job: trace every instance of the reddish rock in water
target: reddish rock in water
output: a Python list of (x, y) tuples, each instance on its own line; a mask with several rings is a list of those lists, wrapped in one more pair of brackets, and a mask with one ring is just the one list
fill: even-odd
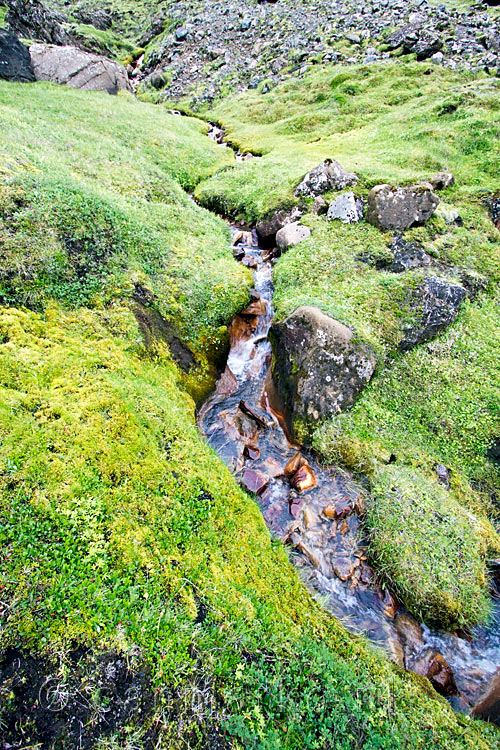
[(246, 255), (241, 260), (242, 264), (251, 269), (256, 269), (257, 267), (257, 261), (252, 256)]
[(337, 557), (332, 560), (332, 567), (335, 574), (340, 580), (345, 581), (349, 579), (353, 574), (354, 570), (354, 566), (349, 558), (341, 557)]
[(458, 691), (454, 678), (452, 669), (442, 655), (429, 648), (426, 652), (412, 662), (410, 668), (413, 671), (428, 678), (436, 690), (444, 696), (450, 696), (457, 695)]
[(361, 493), (355, 498), (354, 505), (354, 509), (355, 513), (359, 516), (363, 516), (365, 512), (366, 502), (365, 496)]
[(303, 465), (295, 472), (290, 481), (291, 484), (298, 492), (303, 493), (315, 487), (317, 483), (314, 473), (309, 466)]
[(258, 316), (244, 318), (244, 317), (237, 315), (232, 321), (228, 329), (231, 347), (235, 346), (240, 340), (248, 340), (253, 336), (258, 325)]
[(306, 458), (299, 452), (289, 459), (284, 469), (284, 473), (285, 477), (289, 478), (293, 476), (301, 466), (309, 466)]
[(257, 446), (253, 445), (249, 444), (251, 445), (246, 445), (243, 452), (245, 457), (246, 457), (252, 460), (257, 460), (260, 456), (260, 450)]
[(423, 642), (423, 632), (419, 623), (408, 613), (399, 613), (395, 620), (395, 627), (403, 643), (405, 651), (407, 664), (410, 657), (422, 649)]
[(241, 481), (245, 488), (250, 492), (257, 494), (261, 494), (267, 486), (269, 482), (269, 477), (261, 471), (245, 469)]
[(345, 498), (335, 503), (331, 503), (327, 505), (323, 508), (323, 514), (328, 518), (335, 520), (344, 519), (352, 513), (352, 507), (349, 498)]
[(392, 593), (385, 589), (379, 592), (379, 596), (383, 604), (384, 612), (388, 618), (393, 619), (395, 616), (399, 608), (399, 604), (396, 598)]
[(283, 475), (283, 468), (281, 463), (277, 459), (270, 457), (263, 462), (263, 467), (268, 474), (272, 477), (277, 477)]
[(243, 316), (262, 316), (266, 315), (267, 309), (266, 303), (264, 299), (259, 299), (250, 303), (240, 314)]
[(242, 399), (239, 403), (239, 409), (245, 414), (255, 421), (260, 426), (265, 428), (269, 426), (270, 419), (269, 421), (266, 414), (258, 411)]
[(305, 499), (303, 497), (299, 497), (294, 494), (290, 496), (289, 503), (289, 510), (290, 514), (293, 518), (297, 518), (298, 514), (302, 509), (305, 503)]
[(473, 710), (473, 715), (478, 718), (493, 722), (500, 723), (500, 668), (494, 676), (487, 689)]

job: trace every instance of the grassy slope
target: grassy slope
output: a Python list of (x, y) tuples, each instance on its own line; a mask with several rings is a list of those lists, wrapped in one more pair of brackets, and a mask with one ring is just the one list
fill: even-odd
[[(0, 161), (4, 182), (2, 253), (21, 296), (29, 288), (34, 296), (13, 299), (0, 312), (0, 533), (2, 621), (0, 643), (58, 655), (53, 678), (63, 691), (72, 679), (68, 650), (81, 643), (97, 651), (116, 649), (140, 670), (148, 665), (156, 698), (147, 718), (136, 716), (100, 746), (141, 746), (141, 738), (153, 724), (161, 747), (209, 746), (208, 728), (225, 733), (234, 748), (342, 748), (495, 747), (497, 730), (455, 715), (442, 700), (427, 695), (416, 678), (404, 675), (350, 636), (313, 602), (299, 582), (281, 546), (271, 542), (256, 504), (235, 486), (231, 476), (199, 436), (194, 421), (194, 404), (179, 384), (179, 374), (163, 346), (146, 352), (127, 302), (126, 279), (140, 267), (144, 282), (153, 285), (165, 315), (175, 301), (190, 342), (230, 315), (246, 282), (228, 255), (222, 224), (188, 202), (178, 184), (190, 187), (228, 154), (203, 141), (198, 123), (168, 118), (162, 111), (133, 102), (51, 86), (1, 86), (2, 149)], [(85, 251), (103, 248), (125, 260), (112, 269), (113, 284), (108, 284), (108, 266), (92, 268), (103, 284), (87, 299), (96, 305), (79, 308), (80, 295), (50, 286), (54, 266), (44, 276), (48, 256), (71, 275), (61, 237), (82, 240)], [(149, 249), (159, 235), (168, 264), (159, 272), (151, 265)], [(206, 318), (198, 326), (192, 296), (211, 290)], [(7, 722), (16, 695), (2, 694), (0, 721)], [(36, 733), (26, 714), (22, 723), (26, 739)], [(234, 294), (217, 296), (217, 286), (229, 283)], [(95, 711), (106, 711), (97, 693), (92, 697)], [(39, 312), (11, 306), (33, 301)], [(183, 283), (192, 295), (173, 294)], [(203, 249), (203, 275), (198, 273)]]
[[(253, 221), (293, 201), (293, 189), (305, 171), (326, 157), (334, 157), (361, 178), (357, 189), (364, 195), (372, 185), (384, 182), (406, 184), (429, 178), (435, 171), (454, 171), (457, 185), (441, 194), (441, 200), (458, 208), (465, 226), (447, 225), (439, 217), (406, 235), (422, 242), (435, 260), (449, 266), (448, 276), (457, 279), (464, 268), (482, 275), (488, 288), (475, 302), (463, 304), (457, 323), (435, 341), (402, 355), (394, 349), (412, 312), (404, 308), (405, 291), (419, 280), (421, 273), (390, 274), (360, 261), (360, 255), (385, 256), (390, 236), (366, 224), (346, 226), (309, 215), (303, 219), (314, 231), (311, 239), (287, 252), (275, 267), (275, 308), (280, 319), (302, 304), (313, 304), (350, 326), (376, 349), (379, 360), (378, 373), (351, 412), (327, 423), (314, 435), (314, 443), (326, 459), (374, 474), (393, 455), (399, 466), (416, 468), (423, 482), (436, 482), (435, 465), (442, 462), (451, 468), (452, 492), (448, 494), (449, 513), (459, 512), (459, 504), (472, 509), (482, 518), (496, 519), (494, 503), (499, 484), (498, 468), (485, 455), (492, 440), (499, 435), (500, 351), (492, 332), (499, 327), (500, 234), (493, 226), (480, 199), (497, 186), (499, 173), (498, 80), (448, 72), (431, 66), (409, 63), (345, 69), (323, 68), (310, 71), (302, 79), (290, 80), (265, 96), (251, 91), (221, 103), (211, 114), (227, 126), (229, 138), (247, 149), (259, 150), (265, 156), (245, 163), (241, 171), (229, 166), (198, 186), (197, 195), (204, 203)], [(418, 566), (423, 584), (416, 596), (408, 597), (404, 567), (395, 557), (392, 566), (383, 566), (407, 603), (431, 619), (439, 614), (429, 603), (428, 590), (452, 603), (448, 619), (454, 619), (456, 587), (461, 585), (454, 554), (458, 537), (447, 543), (445, 523), (438, 533), (441, 565), (448, 567), (454, 585), (443, 591), (438, 566), (430, 570), (426, 563), (426, 533), (423, 526), (415, 529), (414, 547), (407, 550)], [(481, 526), (489, 542), (476, 544), (474, 526), (470, 527), (470, 544), (476, 551), (470, 572), (476, 583), (473, 607), (467, 604), (469, 589), (464, 584), (461, 598), (465, 620), (474, 621), (484, 610), (486, 546), (495, 555), (499, 540), (490, 527)], [(427, 494), (416, 485), (415, 493), (425, 509)], [(372, 534), (386, 535), (379, 515)], [(482, 569), (482, 578), (474, 575), (476, 565)]]

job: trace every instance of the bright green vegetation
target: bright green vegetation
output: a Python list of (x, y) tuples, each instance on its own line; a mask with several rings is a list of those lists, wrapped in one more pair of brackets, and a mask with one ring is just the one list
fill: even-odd
[(52, 298), (71, 308), (83, 304), (102, 306), (115, 299), (139, 300), (158, 312), (195, 352), (224, 344), (226, 324), (246, 300), (250, 275), (232, 258), (226, 224), (198, 206), (187, 195), (200, 180), (234, 157), (210, 142), (200, 121), (170, 116), (164, 110), (136, 102), (131, 96), (93, 95), (49, 85), (23, 86), (1, 85), (0, 175), (4, 176), (0, 210), (2, 215), (0, 293), (3, 303), (41, 309)]
[(74, 20), (78, 23), (78, 12), (88, 13), (90, 17), (96, 10), (105, 11), (111, 15), (113, 24), (110, 31), (121, 38), (130, 42), (136, 41), (148, 26), (151, 19), (162, 4), (156, 0), (101, 0), (97, 8), (94, 0), (79, 0), (72, 2), (70, 7), (62, 0), (47, 0), (46, 6), (59, 12), (70, 21)]
[(383, 469), (376, 476), (367, 510), (367, 527), (372, 531), (371, 550), (379, 571), (396, 583), (396, 591), (419, 617), (452, 627), (466, 625), (472, 621), (485, 619), (490, 609), (485, 587), (484, 558), (487, 551), (487, 542), (482, 536), (484, 532), (473, 514), (462, 508), (452, 495), (437, 483), (437, 479), (431, 481), (404, 467), (391, 466)]
[[(312, 238), (288, 251), (275, 266), (275, 310), (281, 320), (301, 304), (315, 305), (350, 327), (375, 349), (379, 363), (375, 377), (351, 411), (320, 426), (312, 436), (313, 444), (326, 460), (369, 474), (377, 488), (380, 471), (391, 458), (402, 472), (411, 468), (423, 486), (436, 486), (435, 464), (444, 463), (451, 471), (450, 508), (467, 507), (480, 519), (469, 526), (468, 541), (471, 550), (469, 580), (457, 569), (454, 544), (447, 544), (446, 528), (438, 524), (431, 535), (425, 524), (411, 526), (413, 544), (401, 549), (405, 556), (410, 549), (422, 583), (409, 595), (405, 569), (395, 545), (385, 544), (393, 513), (390, 496), (371, 520), (373, 555), (380, 559), (383, 548), (383, 569), (412, 611), (435, 621), (446, 612), (446, 621), (476, 622), (484, 613), (487, 557), (498, 551), (499, 539), (488, 521), (497, 523), (499, 470), (486, 453), (500, 433), (500, 347), (493, 332), (499, 329), (500, 233), (495, 229), (481, 198), (496, 189), (500, 159), (499, 80), (451, 73), (424, 64), (392, 64), (368, 67), (315, 69), (299, 80), (289, 80), (266, 95), (249, 91), (219, 104), (211, 114), (228, 128), (228, 137), (245, 149), (262, 152), (263, 158), (224, 168), (198, 186), (197, 195), (205, 205), (254, 221), (294, 202), (293, 190), (305, 172), (326, 157), (336, 157), (344, 167), (359, 174), (358, 192), (363, 196), (374, 183), (410, 184), (430, 178), (436, 171), (453, 171), (457, 185), (440, 194), (442, 202), (459, 210), (464, 226), (448, 225), (437, 215), (424, 227), (408, 231), (405, 237), (419, 241), (438, 264), (435, 273), (455, 281), (481, 278), (483, 290), (473, 301), (464, 301), (456, 324), (434, 341), (402, 355), (397, 350), (404, 326), (410, 324), (415, 313), (408, 307), (408, 293), (427, 273), (420, 270), (398, 274), (376, 269), (377, 261), (389, 258), (390, 233), (384, 234), (364, 222), (350, 227), (307, 214), (302, 221), (312, 228)], [(439, 569), (430, 574), (428, 549), (430, 542), (440, 548)], [(427, 494), (416, 492), (413, 501), (428, 509)], [(439, 598), (438, 574), (449, 583)], [(477, 591), (467, 607), (472, 579)]]
[[(458, 12), (465, 13), (474, 5), (478, 12), (483, 13), (488, 13), (494, 16), (498, 15), (500, 12), (500, 8), (483, 4), (479, 10), (478, 5), (474, 0), (446, 0), (445, 4), (447, 8), (457, 10)], [(437, 6), (440, 4), (439, 0), (429, 0), (429, 5), (433, 6)]]
[[(496, 747), (498, 731), (454, 714), (445, 702), (422, 689), (424, 683), (400, 671), (351, 636), (311, 600), (290, 565), (282, 546), (271, 541), (256, 504), (235, 485), (231, 476), (200, 437), (193, 418), (193, 401), (179, 389), (177, 372), (166, 353), (152, 361), (141, 346), (133, 315), (119, 304), (95, 311), (64, 312), (53, 304), (42, 314), (5, 308), (0, 317), (1, 446), (0, 453), (0, 541), (2, 601), (5, 613), (0, 642), (58, 654), (64, 660), (69, 645), (82, 644), (97, 650), (115, 648), (134, 663), (149, 665), (156, 698), (154, 712), (129, 723), (118, 737), (139, 743), (151, 725), (160, 724), (161, 747), (202, 747), (209, 730), (223, 732), (240, 748), (358, 748), (412, 748), (429, 746), (455, 749)], [(4, 717), (10, 703), (2, 702)]]

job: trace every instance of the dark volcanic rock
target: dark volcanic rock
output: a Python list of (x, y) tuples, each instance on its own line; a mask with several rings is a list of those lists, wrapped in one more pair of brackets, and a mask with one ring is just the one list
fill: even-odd
[(352, 185), (356, 184), (358, 179), (357, 175), (347, 172), (337, 160), (327, 159), (306, 175), (298, 186), (295, 191), (295, 196), (313, 197), (313, 198), (330, 190), (340, 190)]
[(33, 40), (37, 40), (62, 45), (74, 43), (74, 40), (62, 26), (63, 18), (49, 10), (38, 0), (6, 0), (8, 11), (6, 19), (9, 28), (19, 36)]
[(313, 307), (302, 307), (295, 310), (284, 322), (273, 324), (270, 334), (273, 351), (272, 373), (274, 382), (283, 401), (293, 431), (299, 424), (307, 433), (313, 423), (349, 408), (372, 377), (376, 362), (374, 354), (367, 346), (356, 340), (351, 330)]
[(16, 36), (0, 28), (0, 78), (2, 79), (20, 82), (31, 82), (35, 81), (35, 76), (32, 68), (30, 55), (28, 49), (18, 40)]
[(485, 199), (485, 202), (488, 207), (492, 220), (496, 227), (500, 230), (500, 195), (496, 195)]
[(426, 184), (412, 186), (407, 188), (395, 187), (388, 185), (380, 185), (373, 188), (368, 195), (367, 221), (382, 230), (392, 230), (403, 231), (414, 225), (422, 224), (430, 218), (439, 204), (439, 199), (434, 193), (431, 186)]
[(422, 246), (415, 242), (407, 241), (400, 235), (395, 235), (389, 247), (394, 253), (394, 260), (386, 266), (386, 270), (396, 273), (400, 273), (418, 267), (429, 266), (432, 261), (431, 257), (426, 253)]
[(456, 320), (461, 303), (466, 295), (466, 290), (461, 286), (438, 277), (427, 277), (420, 286), (410, 292), (408, 300), (410, 307), (415, 313), (416, 321), (411, 325), (406, 327), (403, 338), (398, 347), (402, 350), (408, 350), (419, 344), (430, 340)]
[(415, 660), (411, 665), (411, 670), (428, 678), (437, 691), (443, 695), (448, 696), (457, 695), (458, 691), (454, 678), (452, 669), (442, 655), (429, 649)]
[(260, 246), (264, 248), (269, 248), (274, 246), (277, 232), (287, 224), (297, 221), (303, 213), (297, 206), (290, 211), (280, 210), (275, 212), (272, 217), (263, 220), (257, 223), (256, 228)]

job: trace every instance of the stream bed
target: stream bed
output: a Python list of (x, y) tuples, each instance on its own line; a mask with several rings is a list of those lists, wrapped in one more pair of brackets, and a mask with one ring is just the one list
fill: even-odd
[(477, 628), (470, 634), (433, 630), (415, 620), (383, 585), (367, 559), (366, 545), (361, 522), (365, 501), (365, 491), (349, 474), (339, 469), (321, 466), (313, 454), (292, 443), (287, 436), (270, 379), (271, 347), (268, 337), (273, 318), (272, 252), (259, 247), (256, 233), (232, 227), (233, 254), (255, 273), (251, 304), (233, 320), (230, 327), (230, 349), (226, 367), (213, 393), (199, 409), (198, 427), (241, 485), (254, 495), (271, 534), (293, 547), (292, 559), (305, 583), (313, 593), (320, 596), (323, 604), (351, 632), (364, 635), (398, 664), (430, 678), (435, 688), (449, 699), (454, 708), (468, 714), (491, 686), (500, 682), (500, 600), (493, 590), (493, 615), (487, 626)]

